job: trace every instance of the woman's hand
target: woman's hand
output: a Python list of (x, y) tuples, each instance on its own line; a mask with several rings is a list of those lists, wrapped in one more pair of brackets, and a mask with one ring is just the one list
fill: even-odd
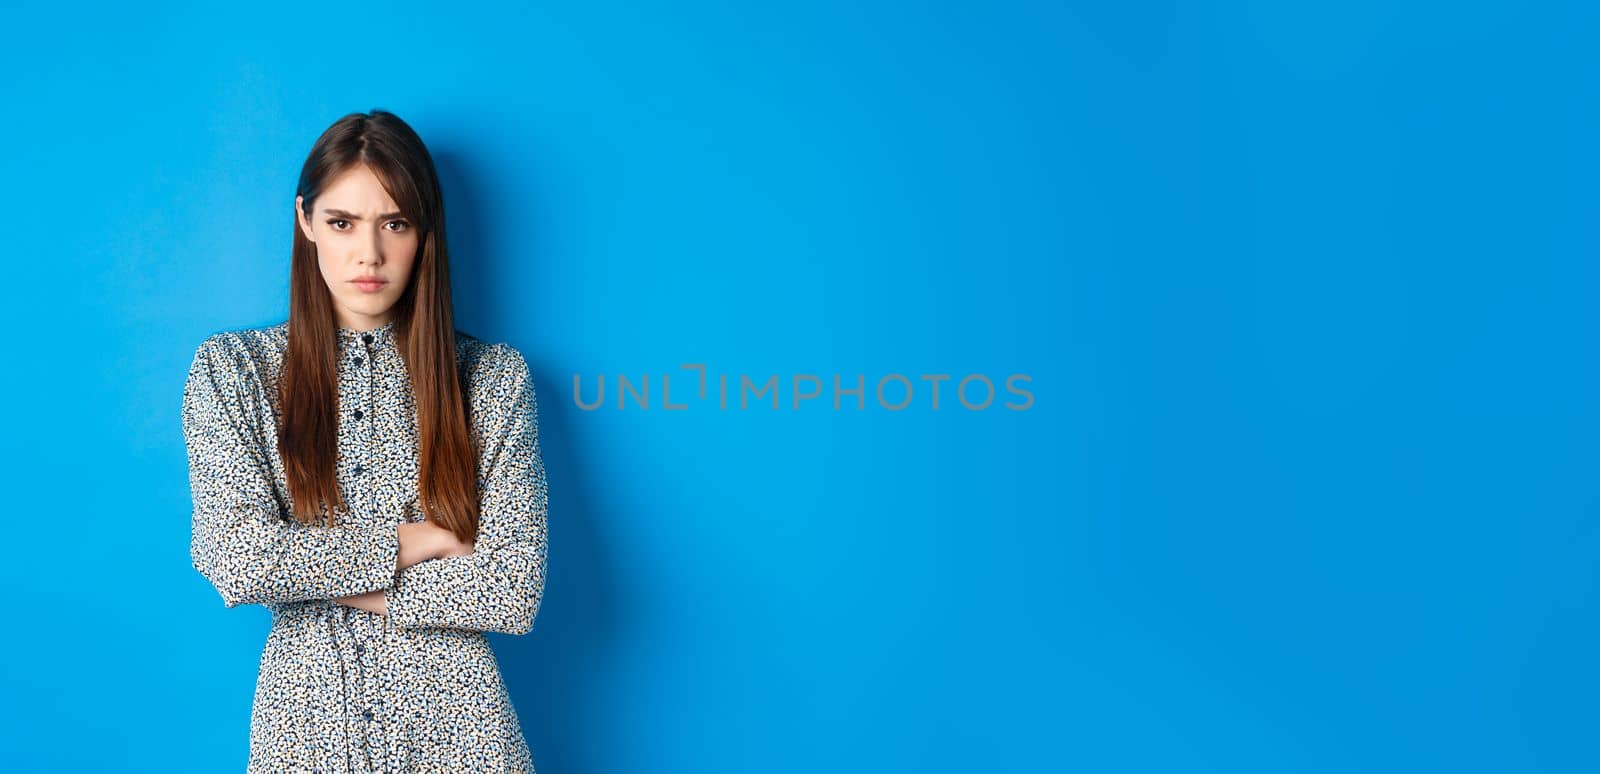
[(440, 534), (439, 541), (439, 550), (434, 558), (464, 556), (473, 553), (475, 546), (473, 541), (462, 541), (457, 538), (454, 533), (441, 527), (435, 527)]
[(333, 599), (336, 603), (365, 610), (377, 614), (386, 615), (386, 598), (384, 589), (378, 589), (373, 591), (351, 596), (337, 597)]
[(431, 522), (412, 522), (398, 524), (400, 547), (397, 569), (403, 569), (422, 561), (449, 556), (462, 556), (472, 553), (474, 543), (460, 541), (452, 532)]

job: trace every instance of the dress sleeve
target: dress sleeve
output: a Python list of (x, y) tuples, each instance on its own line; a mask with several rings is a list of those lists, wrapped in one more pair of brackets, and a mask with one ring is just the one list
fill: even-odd
[(386, 592), (387, 613), (391, 624), (401, 627), (444, 627), (520, 635), (529, 632), (542, 598), (546, 573), (547, 541), (547, 484), (539, 447), (536, 393), (524, 358), (513, 348), (503, 343), (500, 364), (492, 384), (479, 469), (479, 526), (472, 554), (434, 558), (407, 567), (400, 573), (397, 584)]
[(218, 333), (206, 339), (196, 351), (185, 385), (181, 412), (193, 506), (191, 549), (192, 565), (218, 590), (226, 607), (257, 603), (301, 601), (359, 594), (393, 585), (399, 547), (397, 528), (393, 524), (354, 528), (309, 526), (287, 518), (273, 491), (271, 468), (247, 403), (248, 354)]

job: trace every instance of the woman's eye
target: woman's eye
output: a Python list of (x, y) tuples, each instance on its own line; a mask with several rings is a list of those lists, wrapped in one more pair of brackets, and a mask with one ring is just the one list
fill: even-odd
[[(330, 219), (326, 222), (337, 231), (344, 231), (349, 225), (349, 220), (337, 219)], [(398, 226), (401, 228), (391, 229), (391, 231), (398, 232), (402, 232), (410, 228), (409, 221), (397, 220), (395, 221), (389, 221), (385, 226)]]

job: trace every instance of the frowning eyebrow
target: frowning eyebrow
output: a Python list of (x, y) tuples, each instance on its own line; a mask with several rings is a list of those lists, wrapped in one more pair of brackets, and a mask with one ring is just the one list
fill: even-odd
[[(331, 208), (324, 208), (323, 212), (330, 215), (349, 220), (356, 221), (360, 221), (364, 219), (360, 216), (343, 210)], [(382, 220), (403, 217), (403, 213), (399, 212), (380, 214), (377, 219)]]

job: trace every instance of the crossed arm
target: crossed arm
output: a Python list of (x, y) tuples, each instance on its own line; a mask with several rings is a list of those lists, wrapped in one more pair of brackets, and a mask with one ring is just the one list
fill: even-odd
[(248, 356), (221, 333), (199, 346), (185, 386), (182, 414), (193, 500), (191, 555), (194, 566), (219, 591), (226, 606), (325, 599), (387, 615), (393, 624), (404, 627), (447, 627), (520, 634), (528, 632), (541, 602), (545, 577), (547, 491), (538, 440), (536, 396), (526, 363), (515, 348), (497, 344), (497, 366), (481, 389), (489, 389), (478, 478), (480, 514), (478, 534), (469, 549), (432, 524), (309, 527), (282, 521), (271, 485), (271, 469), (259, 444), (253, 441), (245, 385), (253, 370), (240, 360)]
[[(473, 543), (460, 541), (453, 532), (428, 522), (415, 523), (402, 523), (397, 526), (399, 545), (397, 569), (401, 571), (420, 562), (450, 556), (465, 556), (473, 551)], [(387, 616), (387, 589), (378, 589), (359, 594), (334, 597), (333, 602)]]

